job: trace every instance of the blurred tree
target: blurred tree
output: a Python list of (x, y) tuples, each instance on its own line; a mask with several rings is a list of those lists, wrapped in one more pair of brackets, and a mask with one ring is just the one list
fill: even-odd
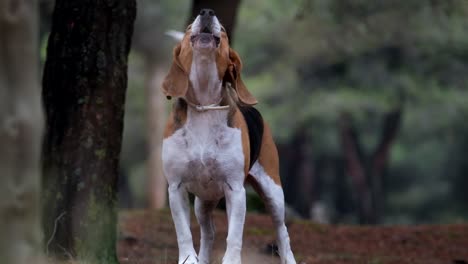
[(166, 72), (165, 67), (161, 67), (160, 63), (146, 59), (146, 66), (147, 74), (145, 83), (147, 98), (147, 122), (148, 128), (147, 135), (149, 147), (148, 148), (147, 173), (149, 181), (148, 188), (148, 199), (150, 208), (159, 209), (166, 207), (167, 203), (167, 183), (162, 170), (162, 145), (163, 131), (166, 117), (165, 104), (165, 98), (160, 89), (159, 88), (165, 76)]
[(284, 144), (279, 144), (279, 150), (281, 162), (284, 166), (282, 176), (283, 187), (285, 191), (286, 198), (286, 202), (294, 207), (294, 208), (302, 217), (306, 218), (313, 217), (311, 216), (313, 202), (316, 201), (318, 193), (314, 191), (314, 186), (317, 176), (314, 162), (312, 143), (312, 137), (308, 130), (306, 124), (298, 129), (289, 142)]
[(0, 255), (1, 263), (10, 264), (43, 263), (39, 258), (41, 254), (40, 209), (39, 201), (40, 191), (40, 175), (39, 171), (40, 149), (43, 127), (43, 114), (40, 101), (38, 35), (38, 1), (24, 1), (0, 0), (0, 147), (0, 173), (1, 177), (0, 192)]
[(168, 1), (141, 0), (139, 3), (141, 10), (135, 24), (135, 32), (133, 42), (135, 51), (141, 56), (144, 66), (144, 86), (146, 113), (146, 121), (147, 127), (146, 132), (147, 146), (146, 174), (148, 183), (146, 186), (148, 207), (155, 209), (159, 209), (166, 206), (166, 202), (167, 184), (162, 171), (162, 163), (161, 159), (163, 131), (166, 117), (165, 104), (166, 99), (160, 90), (160, 85), (162, 82), (167, 70), (165, 63), (169, 57), (166, 51), (174, 41), (167, 36), (165, 36), (165, 32), (169, 30), (175, 30), (182, 26), (182, 23), (177, 24), (173, 19), (169, 19), (166, 12), (170, 12), (172, 6)]
[(115, 248), (116, 236), (116, 192), (123, 123), (125, 95), (127, 80), (127, 59), (130, 48), (136, 9), (136, 1), (102, 0), (71, 1), (57, 0), (53, 15), (52, 27), (47, 50), (47, 58), (43, 80), (43, 97), (47, 119), (43, 153), (43, 181), (44, 185), (43, 206), (44, 213), (43, 222), (47, 251), (58, 257), (75, 257), (97, 263), (117, 263)]
[(345, 165), (346, 175), (350, 176), (356, 200), (358, 211), (359, 224), (377, 224), (381, 222), (382, 210), (384, 198), (383, 180), (382, 177), (388, 161), (390, 149), (394, 141), (400, 126), (401, 114), (401, 108), (398, 109), (389, 113), (385, 117), (382, 132), (379, 142), (372, 155), (366, 155), (360, 142), (358, 133), (353, 126), (351, 118), (348, 114), (344, 113), (341, 118), (340, 133), (346, 166)]

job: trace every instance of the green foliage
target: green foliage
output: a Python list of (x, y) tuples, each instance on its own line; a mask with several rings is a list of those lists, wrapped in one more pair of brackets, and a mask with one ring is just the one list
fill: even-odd
[(244, 60), (245, 82), (261, 102), (259, 106), (280, 142), (288, 142), (297, 129), (306, 127), (313, 139), (314, 156), (340, 156), (341, 148), (338, 135), (338, 119), (341, 113), (351, 113), (367, 154), (373, 149), (380, 134), (381, 121), (385, 113), (396, 108), (403, 108), (402, 125), (392, 151), (386, 181), (388, 197), (386, 204), (386, 222), (426, 222), (449, 221), (466, 215), (461, 212), (461, 194), (457, 199), (452, 193), (456, 188), (451, 181), (463, 183), (461, 175), (468, 171), (462, 157), (466, 157), (466, 149), (457, 145), (468, 140), (461, 116), (468, 115), (468, 96), (466, 86), (468, 82), (468, 40), (467, 27), (468, 3), (464, 1), (395, 0), (389, 1), (360, 0), (356, 1), (310, 0), (287, 2), (276, 0), (265, 2), (245, 0), (240, 11), (234, 45)]
[[(466, 54), (468, 37), (464, 33), (468, 23), (464, 18), (468, 11), (465, 2), (447, 1), (452, 4), (433, 4), (428, 1), (304, 1), (295, 5), (271, 0), (268, 5), (246, 0), (241, 9), (234, 46), (239, 50), (244, 59), (248, 87), (269, 107), (277, 108), (279, 104), (289, 104), (288, 110), (301, 105), (300, 114), (293, 117), (297, 123), (323, 118), (327, 120), (336, 116), (336, 112), (345, 111), (360, 115), (370, 111), (383, 113), (393, 106), (400, 104), (402, 98), (411, 103), (425, 103), (426, 99), (436, 97), (445, 102), (453, 98), (453, 92), (446, 93), (447, 88), (460, 89), (467, 80), (463, 77), (459, 80), (461, 71), (450, 70), (454, 63), (464, 69), (464, 58), (456, 55)], [(275, 117), (272, 122), (286, 121)], [(464, 100), (460, 99), (456, 107), (462, 105)], [(291, 120), (290, 116), (282, 117)]]
[[(342, 153), (339, 138), (338, 119), (343, 112), (351, 114), (366, 153), (370, 153), (377, 143), (384, 114), (396, 108), (403, 108), (403, 117), (400, 131), (392, 148), (388, 170), (385, 179), (387, 197), (385, 215), (385, 222), (399, 223), (454, 221), (463, 217), (468, 217), (464, 189), (468, 167), (465, 160), (468, 148), (468, 129), (465, 123), (468, 115), (468, 33), (468, 2), (464, 0), (433, 1), (427, 0), (352, 1), (324, 0), (265, 1), (243, 0), (238, 15), (233, 47), (239, 52), (244, 64), (244, 81), (260, 102), (258, 106), (280, 144), (289, 142), (298, 129), (306, 129), (311, 134), (314, 157), (340, 157)], [(125, 126), (126, 131), (123, 158), (125, 168), (130, 171), (134, 188), (140, 190), (142, 198), (145, 151), (145, 95), (143, 87), (146, 55), (149, 49), (157, 46), (151, 56), (168, 61), (174, 43), (162, 35), (168, 29), (182, 30), (188, 15), (189, 2), (144, 0), (139, 2), (140, 17), (136, 25), (135, 49), (130, 58), (130, 73)], [(323, 192), (332, 193), (335, 186), (331, 185)], [(253, 199), (252, 208), (258, 208), (257, 200)], [(323, 177), (335, 177), (329, 173)]]

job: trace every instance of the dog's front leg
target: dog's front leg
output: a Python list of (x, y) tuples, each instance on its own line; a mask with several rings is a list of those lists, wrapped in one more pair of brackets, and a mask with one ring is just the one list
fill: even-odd
[(191, 231), (190, 228), (190, 210), (188, 196), (187, 191), (178, 184), (170, 184), (168, 190), (169, 196), (169, 200), (173, 221), (175, 225), (176, 232), (179, 251), (179, 264), (193, 264), (198, 263), (197, 255), (194, 249)]
[(209, 264), (214, 240), (215, 232), (215, 228), (214, 223), (212, 217), (212, 212), (216, 207), (219, 201), (204, 201), (197, 197), (195, 199), (195, 214), (200, 225), (201, 232), (200, 243), (199, 258), (200, 264)]
[(241, 254), (243, 231), (244, 224), (245, 220), (246, 208), (246, 195), (243, 183), (232, 184), (226, 183), (225, 192), (227, 214), (228, 216), (228, 225), (227, 247), (226, 252), (223, 258), (223, 264), (241, 264)]

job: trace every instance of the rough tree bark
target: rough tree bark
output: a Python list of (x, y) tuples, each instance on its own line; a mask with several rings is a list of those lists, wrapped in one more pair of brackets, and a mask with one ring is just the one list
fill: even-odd
[(352, 125), (351, 117), (347, 114), (342, 114), (340, 122), (340, 129), (342, 146), (345, 160), (345, 169), (346, 173), (351, 179), (351, 183), (355, 192), (358, 212), (358, 219), (361, 224), (376, 224), (380, 223), (382, 212), (384, 192), (383, 191), (383, 175), (388, 159), (391, 147), (396, 137), (400, 125), (402, 109), (399, 108), (386, 114), (383, 125), (379, 142), (371, 156), (367, 157), (363, 152), (356, 129)]
[(0, 173), (1, 177), (0, 190), (0, 258), (2, 264), (14, 264), (39, 263), (41, 233), (40, 232), (40, 214), (39, 197), (40, 187), (39, 160), (41, 140), (43, 125), (43, 114), (40, 102), (38, 37), (38, 30), (37, 1), (33, 0), (24, 1), (8, 0), (0, 0), (0, 147)]
[(72, 257), (98, 263), (109, 263), (116, 262), (115, 246), (116, 232), (116, 193), (123, 124), (124, 106), (127, 81), (127, 60), (130, 48), (136, 9), (136, 0), (57, 0), (53, 16), (52, 28), (47, 49), (47, 57), (43, 80), (43, 96), (47, 120), (43, 154), (44, 192), (43, 199), (44, 223), (46, 250), (57, 257)]

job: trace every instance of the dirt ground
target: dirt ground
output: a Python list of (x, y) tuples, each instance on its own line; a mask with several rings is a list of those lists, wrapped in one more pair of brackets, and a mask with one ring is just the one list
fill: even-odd
[[(468, 224), (444, 225), (377, 227), (337, 226), (316, 224), (312, 222), (295, 220), (288, 224), (292, 248), (298, 262), (310, 264), (330, 264), (345, 263), (368, 264), (468, 264)], [(119, 234), (118, 251), (120, 263), (125, 264), (168, 264), (177, 263), (177, 248), (175, 231), (169, 210), (158, 211), (122, 211), (119, 216)], [(274, 255), (271, 244), (274, 240), (275, 235), (270, 218), (266, 215), (248, 213), (246, 220), (244, 234), (243, 263), (249, 264), (280, 263), (279, 257)], [(213, 263), (221, 263), (227, 232), (227, 222), (225, 214), (220, 211), (215, 212), (216, 236)], [(199, 245), (199, 230), (195, 218), (192, 213), (192, 230), (196, 247)]]

